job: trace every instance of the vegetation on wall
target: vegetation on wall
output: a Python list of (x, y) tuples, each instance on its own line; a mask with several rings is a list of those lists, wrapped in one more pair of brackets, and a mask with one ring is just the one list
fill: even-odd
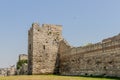
[(24, 64), (28, 62), (28, 60), (21, 60), (17, 62), (17, 69), (21, 69), (19, 68)]

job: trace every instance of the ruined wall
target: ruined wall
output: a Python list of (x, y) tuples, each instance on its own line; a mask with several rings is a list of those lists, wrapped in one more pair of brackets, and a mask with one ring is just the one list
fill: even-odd
[[(86, 46), (77, 47), (73, 47), (68, 49), (66, 49), (63, 51), (62, 50), (64, 49), (59, 50), (62, 51), (61, 53), (60, 51), (60, 69), (61, 75), (77, 75), (94, 76), (109, 76), (120, 77), (120, 35), (118, 35), (107, 39), (104, 39), (102, 42)], [(65, 47), (62, 45), (60, 45), (60, 47)]]
[(16, 73), (18, 75), (27, 75), (28, 73), (28, 65), (29, 64), (25, 63), (21, 65), (23, 66), (19, 67), (21, 68), (17, 70)]
[(7, 76), (7, 68), (0, 68), (0, 76)]
[(16, 75), (24, 75), (28, 74), (28, 55), (26, 54), (20, 54), (19, 57), (19, 59), (16, 65)]
[(16, 71), (15, 65), (11, 66), (9, 67), (11, 68), (7, 68), (7, 76), (11, 76), (15, 75)]
[(19, 61), (22, 60), (28, 60), (28, 55), (24, 54), (20, 54), (19, 57)]
[(15, 65), (13, 65), (7, 68), (0, 68), (0, 76), (12, 76), (16, 75), (16, 70), (17, 72)]
[(98, 43), (94, 44), (90, 44), (85, 46), (77, 47), (73, 47), (68, 44), (67, 41), (62, 38), (62, 29), (60, 25), (56, 25), (44, 24), (41, 26), (36, 23), (33, 23), (28, 33), (28, 74), (48, 74), (59, 73), (62, 75), (75, 75), (94, 76), (107, 76), (120, 77), (120, 35), (119, 35), (105, 39)]
[(0, 68), (0, 76), (11, 76), (15, 75), (16, 72), (15, 65), (12, 65), (14, 66), (10, 66), (9, 68)]
[(58, 60), (57, 62), (58, 58), (57, 60), (58, 54), (59, 43), (62, 39), (62, 27), (60, 25), (56, 25), (44, 24), (41, 26), (36, 23), (35, 23), (31, 25), (33, 26), (32, 27), (29, 31), (28, 36), (28, 73), (31, 74), (45, 74), (54, 73), (58, 71), (55, 71), (59, 69), (56, 69), (56, 65), (58, 68)]

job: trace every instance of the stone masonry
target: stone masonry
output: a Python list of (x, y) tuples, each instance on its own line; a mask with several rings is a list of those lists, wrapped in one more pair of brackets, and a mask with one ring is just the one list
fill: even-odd
[(11, 76), (15, 75), (16, 71), (15, 65), (11, 66), (9, 67), (11, 68), (7, 68), (7, 76)]
[(7, 68), (0, 68), (0, 76), (7, 76)]
[(62, 33), (62, 29), (61, 25), (52, 25), (44, 24), (41, 26), (36, 23), (34, 23), (33, 22), (32, 27), (29, 31), (28, 36), (28, 66), (29, 64), (28, 69), (28, 73), (31, 74), (48, 74), (57, 73), (59, 68), (58, 67), (58, 63), (57, 59), (58, 55), (59, 42), (63, 39), (61, 33)]
[(75, 75), (94, 76), (105, 76), (116, 77), (120, 77), (120, 34), (103, 40), (100, 42), (94, 44), (90, 44), (85, 46), (77, 47), (73, 47), (68, 44), (67, 41), (62, 38), (62, 28), (60, 25), (56, 25), (44, 24), (41, 26), (36, 23), (34, 23), (28, 33), (28, 73), (31, 74), (51, 74), (56, 73), (62, 75)]
[(16, 69), (15, 70), (15, 65), (12, 66), (8, 67), (10, 68), (0, 68), (0, 76), (11, 76), (15, 75)]
[(19, 61), (22, 60), (28, 60), (28, 55), (26, 54), (20, 54), (19, 57)]
[[(22, 63), (20, 68), (16, 70), (16, 74), (19, 75), (24, 75), (28, 74), (28, 63)], [(28, 62), (28, 55), (26, 54), (21, 54), (20, 53), (18, 62), (22, 61), (26, 61), (27, 60)]]
[(104, 76), (108, 77), (106, 76), (113, 77), (120, 77), (120, 33), (119, 35), (106, 39), (105, 39), (101, 42), (94, 44), (92, 44), (87, 46), (75, 47), (69, 47), (71, 46), (65, 43), (67, 42), (61, 42), (60, 47), (59, 53), (60, 55), (60, 74), (63, 75), (75, 75), (92, 76)]

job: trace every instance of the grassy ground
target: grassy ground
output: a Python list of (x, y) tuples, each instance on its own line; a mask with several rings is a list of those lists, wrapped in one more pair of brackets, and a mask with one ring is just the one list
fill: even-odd
[(112, 78), (114, 79), (108, 78), (97, 78), (85, 77), (81, 77), (75, 76), (77, 77), (69, 76), (63, 76), (49, 75), (34, 75), (30, 76), (26, 75), (28, 76), (12, 76), (4, 77), (0, 77), (0, 80), (120, 80), (120, 79), (116, 79)]

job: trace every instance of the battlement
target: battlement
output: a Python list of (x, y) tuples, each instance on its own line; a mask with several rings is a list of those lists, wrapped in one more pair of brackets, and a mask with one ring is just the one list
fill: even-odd
[(44, 24), (40, 25), (39, 23), (33, 23), (31, 29), (37, 28), (35, 29), (40, 28), (46, 29), (47, 27), (47, 30), (51, 30), (50, 29), (54, 30), (58, 30), (62, 31), (62, 25), (49, 24)]
[(51, 33), (55, 35), (61, 35), (62, 33), (62, 25), (58, 25), (48, 24), (44, 24), (40, 25), (37, 23), (33, 23), (32, 26), (28, 32), (30, 36), (30, 34), (34, 34), (34, 32), (35, 32), (39, 33), (37, 32), (45, 33), (45, 32), (49, 34), (51, 34)]
[(63, 25), (51, 24), (42, 24), (42, 27), (47, 27), (58, 28), (59, 29), (60, 28), (61, 30), (62, 26)]

